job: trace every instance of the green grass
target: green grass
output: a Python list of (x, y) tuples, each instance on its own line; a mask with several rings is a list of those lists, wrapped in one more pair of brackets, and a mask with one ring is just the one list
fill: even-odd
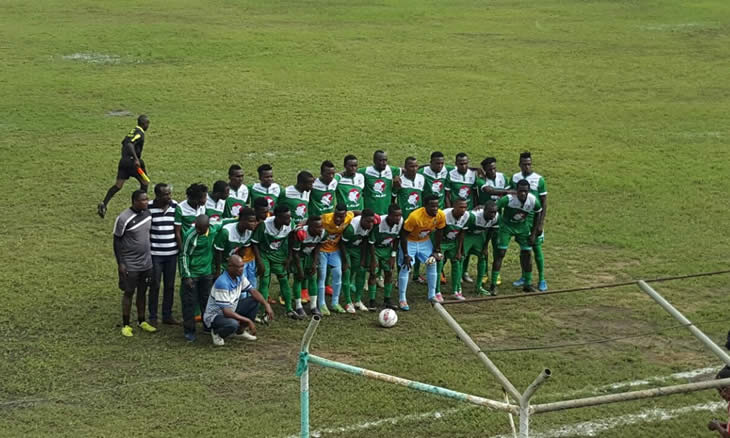
[[(154, 437), (236, 432), (257, 436), (281, 437), (298, 431), (298, 381), (293, 374), (304, 324), (280, 319), (257, 341), (213, 349), (208, 339), (186, 346), (178, 329), (124, 339), (118, 334), (119, 302), (111, 244), (112, 218), (128, 204), (130, 184), (113, 200), (107, 220), (96, 218), (95, 206), (113, 180), (121, 138), (134, 124), (133, 118), (107, 116), (112, 109), (149, 114), (152, 121), (144, 156), (153, 180), (171, 182), (179, 199), (188, 183), (223, 178), (232, 161), (243, 164), (249, 182), (258, 163), (272, 162), (279, 182), (291, 183), (296, 172), (351, 152), (366, 160), (375, 148), (384, 148), (397, 165), (409, 154), (424, 160), (436, 148), (450, 156), (465, 150), (475, 161), (494, 154), (502, 172), (513, 173), (520, 150), (532, 150), (536, 170), (546, 176), (550, 199), (545, 250), (550, 287), (557, 288), (727, 268), (727, 176), (730, 172), (729, 2), (723, 1), (507, 1), (259, 2), (223, 1), (0, 1), (0, 119), (5, 219), (0, 226), (2, 313), (0, 317), (0, 428), (4, 436), (121, 436), (145, 431)], [(313, 351), (322, 356), (470, 393), (501, 398), (499, 387), (424, 301), (423, 287), (411, 289), (413, 309), (391, 330), (376, 329), (373, 316), (326, 318), (313, 342)], [(453, 314), (485, 349), (569, 342), (634, 334), (674, 324), (673, 320), (634, 287), (452, 308)], [(552, 368), (555, 377), (538, 392), (536, 401), (559, 400), (564, 394), (587, 395), (602, 385), (720, 364), (684, 330), (672, 330), (658, 336), (562, 350), (490, 354), (521, 390), (543, 366)], [(315, 368), (312, 377), (312, 428), (335, 428), (390, 417), (464, 407), (452, 402)], [(330, 434), (336, 436), (490, 436), (509, 432), (505, 415), (467, 407), (443, 417)], [(726, 316), (726, 277), (658, 284), (656, 288), (694, 320), (717, 320)], [(720, 399), (709, 392), (534, 417), (533, 431), (632, 413), (654, 406), (670, 410)], [(705, 424), (720, 412), (687, 412), (667, 421), (624, 425), (595, 436), (641, 437), (672, 429), (672, 436), (707, 436)], [(520, 274), (513, 249), (502, 272), (507, 283)], [(720, 343), (727, 325), (715, 323), (700, 326)], [(92, 61), (66, 58), (75, 54), (94, 54)]]

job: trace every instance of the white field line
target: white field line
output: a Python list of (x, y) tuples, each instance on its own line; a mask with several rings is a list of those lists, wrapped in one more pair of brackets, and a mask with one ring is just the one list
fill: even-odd
[[(597, 431), (603, 431), (623, 425), (635, 424), (640, 422), (661, 420), (673, 418), (684, 413), (705, 410), (713, 411), (727, 406), (722, 402), (689, 406), (672, 410), (650, 409), (634, 414), (565, 426), (546, 432), (549, 435), (530, 434), (537, 438), (580, 436), (594, 436), (582, 431), (595, 427)], [(377, 427), (387, 424), (395, 425), (404, 422), (409, 422), (423, 420), (438, 420), (446, 416), (474, 407), (470, 405), (460, 408), (455, 408), (444, 411), (434, 411), (418, 414), (410, 414), (386, 418), (378, 420), (351, 425), (311, 431), (311, 436), (316, 437), (328, 434), (353, 432)], [(709, 373), (713, 374), (718, 371), (719, 367), (708, 367), (662, 376), (654, 376), (639, 380), (613, 383), (591, 389), (587, 388), (557, 395), (566, 398), (579, 394), (596, 395), (606, 391), (632, 387), (678, 379), (688, 379)], [(501, 435), (493, 438), (512, 438), (512, 435)], [(290, 435), (285, 438), (295, 438), (300, 435)], [(562, 435), (555, 435), (558, 433), (566, 433)], [(664, 418), (660, 415), (669, 415)]]
[[(618, 427), (647, 422), (665, 421), (689, 413), (703, 411), (723, 411), (727, 405), (725, 402), (708, 402), (672, 409), (667, 409), (655, 408), (645, 409), (636, 414), (628, 414), (620, 416), (595, 419), (597, 420), (566, 425), (556, 428), (541, 432), (530, 432), (531, 437), (536, 438), (592, 437), (611, 429)], [(498, 435), (491, 438), (512, 438), (512, 435)]]

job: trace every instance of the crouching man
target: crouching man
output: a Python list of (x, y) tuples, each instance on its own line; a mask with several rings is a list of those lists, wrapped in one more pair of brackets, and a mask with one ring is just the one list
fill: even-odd
[(250, 340), (256, 340), (256, 326), (254, 322), (259, 305), (264, 306), (269, 321), (273, 320), (274, 315), (271, 307), (258, 290), (254, 289), (243, 275), (244, 263), (241, 257), (235, 254), (229, 258), (227, 270), (217, 278), (211, 290), (204, 314), (204, 323), (211, 328), (211, 334), (214, 345), (221, 346), (225, 343), (224, 339), (231, 335)]

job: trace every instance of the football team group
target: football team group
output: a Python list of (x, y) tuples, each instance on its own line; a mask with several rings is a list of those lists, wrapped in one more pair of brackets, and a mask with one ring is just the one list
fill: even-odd
[[(184, 336), (194, 342), (196, 320), (202, 320), (204, 331), (210, 331), (215, 345), (223, 345), (226, 337), (233, 335), (255, 340), (256, 322), (268, 323), (274, 316), (271, 305), (277, 302), (269, 295), (272, 275), (278, 280), (279, 298), (289, 318), (304, 319), (311, 315), (375, 311), (379, 287), (383, 292), (382, 306), (408, 311), (407, 291), (410, 279), (427, 284), (428, 300), (443, 302), (442, 287), (447, 284), (444, 268), (449, 263), (451, 299), (463, 300), (463, 285), (472, 284), (474, 295), (496, 295), (503, 258), (512, 238), (519, 244), (522, 276), (512, 286), (533, 293), (532, 258), (538, 268), (537, 290), (547, 291), (542, 247), (547, 195), (544, 178), (533, 170), (530, 152), (519, 153), (519, 171), (508, 178), (498, 171), (495, 157), (484, 158), (478, 167), (471, 167), (467, 153), (456, 154), (453, 165), (447, 164), (443, 152), (432, 152), (428, 163), (420, 166), (418, 158), (408, 156), (401, 167), (390, 165), (386, 151), (376, 150), (367, 166), (354, 155), (345, 155), (341, 172), (331, 160), (321, 162), (318, 176), (304, 170), (298, 172), (295, 184), (286, 186), (276, 183), (272, 164), (257, 166), (257, 181), (245, 184), (243, 167), (234, 163), (228, 170), (228, 180), (215, 181), (210, 189), (200, 182), (188, 186), (185, 201), (173, 202), (171, 185), (156, 182), (153, 201), (148, 199), (146, 167), (141, 158), (149, 119), (140, 115), (137, 126), (123, 140), (116, 181), (96, 210), (103, 219), (109, 202), (131, 176), (141, 183), (132, 196), (132, 205), (117, 217), (114, 227), (114, 250), (117, 261), (122, 298), (123, 336), (133, 336), (129, 317), (135, 293), (139, 328), (151, 332), (157, 330), (159, 293), (162, 286), (162, 324), (180, 324), (172, 316), (175, 276), (179, 270)], [(473, 255), (476, 260), (476, 279), (471, 278), (468, 267)], [(487, 277), (489, 247), (492, 251), (492, 273)], [(396, 301), (390, 297), (395, 286), (399, 295)]]

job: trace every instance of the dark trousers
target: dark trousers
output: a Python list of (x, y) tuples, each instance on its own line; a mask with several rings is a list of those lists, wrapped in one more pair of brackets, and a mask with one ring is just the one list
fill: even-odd
[(213, 275), (191, 278), (192, 282), (192, 287), (187, 286), (188, 279), (184, 278), (182, 284), (183, 295), (182, 296), (182, 309), (184, 333), (195, 333), (195, 311), (196, 303), (201, 310), (206, 308), (208, 299), (213, 281)]
[(161, 284), (164, 282), (162, 304), (162, 320), (172, 318), (172, 311), (174, 295), (174, 287), (177, 264), (177, 255), (167, 256), (152, 256), (152, 257), (153, 266), (152, 277), (150, 284), (148, 309), (149, 307), (149, 320), (156, 320), (159, 300), (159, 292)]
[[(228, 336), (239, 330), (240, 324), (237, 320), (230, 318), (226, 318), (223, 314), (216, 316), (211, 325), (211, 329), (218, 335), (223, 338)], [(235, 311), (236, 313), (253, 321), (258, 310), (258, 303), (254, 298), (249, 296), (249, 297), (239, 300), (237, 307)]]

